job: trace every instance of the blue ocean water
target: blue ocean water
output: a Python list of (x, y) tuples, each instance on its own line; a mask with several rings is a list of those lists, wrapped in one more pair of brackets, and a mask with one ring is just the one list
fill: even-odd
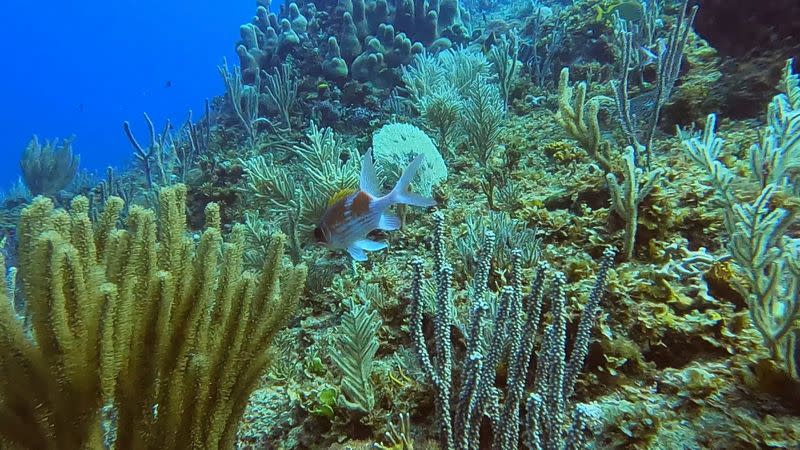
[(168, 117), (175, 125), (183, 122), (189, 109), (194, 110), (196, 119), (202, 112), (205, 98), (220, 94), (224, 89), (216, 68), (225, 56), (231, 65), (237, 63), (234, 46), (240, 25), (253, 16), (254, 2), (250, 0), (224, 2), (208, 0), (117, 0), (113, 1), (83, 0), (79, 2), (5, 2), (0, 17), (0, 54), (4, 60), (0, 72), (0, 90), (3, 106), (0, 110), (0, 147), (3, 159), (0, 165), (0, 189), (4, 189), (18, 178), (19, 156), (34, 133), (40, 140), (76, 136), (73, 149), (82, 156), (81, 167), (102, 172), (108, 165), (122, 165), (131, 158), (132, 149), (122, 130), (122, 122), (128, 119), (140, 140), (147, 141), (147, 128), (141, 113), (147, 112), (159, 128)]

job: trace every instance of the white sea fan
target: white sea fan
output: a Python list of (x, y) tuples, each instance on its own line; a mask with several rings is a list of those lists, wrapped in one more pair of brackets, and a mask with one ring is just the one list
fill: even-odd
[(448, 174), (446, 165), (441, 155), (432, 141), (423, 131), (413, 125), (400, 123), (386, 124), (373, 135), (373, 153), (376, 163), (376, 167), (384, 178), (398, 179), (400, 175), (409, 163), (419, 154), (423, 154), (425, 158), (417, 176), (412, 184), (416, 192), (426, 196), (431, 196), (433, 187), (446, 180)]

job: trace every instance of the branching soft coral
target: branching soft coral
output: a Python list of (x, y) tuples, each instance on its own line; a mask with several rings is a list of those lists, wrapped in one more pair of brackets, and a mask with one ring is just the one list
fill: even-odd
[(100, 407), (112, 402), (116, 410), (116, 449), (232, 448), (239, 421), (247, 400), (269, 361), (267, 349), (276, 333), (293, 313), (305, 282), (306, 267), (282, 267), (284, 237), (278, 237), (270, 244), (261, 274), (243, 271), (243, 233), (236, 227), (228, 244), (222, 240), (218, 207), (211, 203), (206, 209), (206, 227), (195, 244), (186, 227), (186, 188), (179, 186), (161, 191), (158, 212), (132, 206), (125, 229), (116, 228), (123, 201), (111, 197), (96, 224), (89, 219), (89, 203), (85, 197), (74, 198), (70, 211), (56, 210), (50, 200), (38, 197), (23, 213), (18, 231), (22, 292), (31, 312), (33, 340), (29, 338), (10, 306), (5, 285), (0, 288), (0, 442), (17, 448), (48, 449), (103, 448), (100, 435)]

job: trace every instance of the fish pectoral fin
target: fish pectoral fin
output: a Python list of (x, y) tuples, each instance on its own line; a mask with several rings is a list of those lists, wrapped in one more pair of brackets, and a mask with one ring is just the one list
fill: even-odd
[(347, 248), (347, 251), (355, 261), (366, 261), (367, 257), (365, 251), (354, 244)]
[(397, 230), (401, 228), (401, 221), (399, 217), (393, 214), (385, 212), (381, 216), (377, 228), (382, 230), (389, 231)]
[(377, 251), (388, 247), (388, 243), (381, 241), (375, 241), (367, 239), (363, 239), (361, 240), (355, 241), (351, 247), (356, 247), (363, 250), (368, 251)]

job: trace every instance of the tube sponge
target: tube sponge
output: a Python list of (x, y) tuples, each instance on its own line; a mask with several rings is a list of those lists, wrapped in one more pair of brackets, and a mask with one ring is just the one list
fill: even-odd
[(303, 34), (307, 32), (308, 25), (308, 21), (304, 15), (300, 11), (296, 3), (291, 3), (289, 7), (289, 14), (291, 21), (291, 26), (294, 31), (299, 34)]
[(328, 41), (328, 51), (325, 59), (322, 64), (322, 69), (325, 76), (328, 80), (337, 81), (347, 78), (349, 71), (347, 64), (342, 57), (338, 43), (335, 37), (331, 36)]

